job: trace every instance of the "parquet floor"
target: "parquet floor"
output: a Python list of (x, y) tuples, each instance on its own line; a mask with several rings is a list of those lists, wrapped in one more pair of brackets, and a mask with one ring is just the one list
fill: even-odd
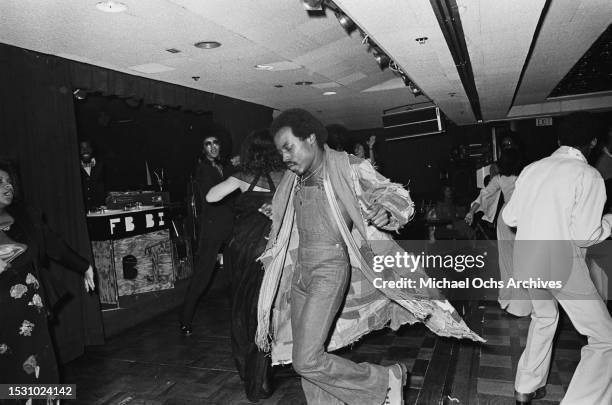
[[(133, 405), (248, 404), (232, 360), (229, 339), (229, 304), (226, 294), (213, 291), (201, 301), (195, 322), (193, 336), (183, 338), (178, 332), (176, 312), (168, 313), (112, 339), (103, 346), (89, 348), (86, 354), (65, 366), (65, 381), (77, 384), (77, 400), (71, 403), (93, 405)], [(412, 376), (405, 392), (406, 404), (513, 404), (513, 382), (516, 365), (525, 341), (529, 319), (507, 318), (494, 304), (478, 307), (474, 305), (466, 320), (489, 341), (484, 345), (437, 337), (420, 325), (403, 327), (397, 332), (386, 330), (374, 332), (340, 354), (356, 361), (367, 361), (385, 365), (401, 361), (407, 364)], [(580, 355), (580, 348), (586, 341), (573, 330), (569, 323), (565, 323), (559, 335), (545, 400), (534, 401), (534, 405), (558, 404), (563, 395)], [(298, 378), (288, 366), (275, 369), (276, 389), (272, 397), (259, 403), (268, 405), (306, 404)]]

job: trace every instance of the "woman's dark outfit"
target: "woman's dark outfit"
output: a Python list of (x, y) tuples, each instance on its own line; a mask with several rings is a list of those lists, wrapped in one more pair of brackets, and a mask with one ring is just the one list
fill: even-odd
[[(69, 268), (84, 273), (90, 264), (69, 247), (58, 235), (54, 233), (38, 218), (34, 220), (23, 210), (14, 209), (10, 207), (6, 209), (15, 220), (8, 231), (0, 231), (0, 236), (4, 243), (11, 241), (27, 245), (27, 250), (13, 260), (8, 268), (0, 274), (0, 382), (5, 383), (51, 384), (59, 382), (58, 366), (48, 327), (48, 316), (53, 307), (66, 291), (52, 275), (46, 267), (47, 258), (52, 259)], [(32, 403), (47, 403), (47, 400), (36, 400)]]
[[(226, 251), (226, 263), (232, 275), (232, 296), (231, 329), (232, 351), (240, 376), (244, 381), (247, 398), (253, 401), (268, 397), (272, 391), (270, 358), (258, 349), (255, 343), (255, 334), (257, 327), (257, 303), (263, 275), (262, 265), (256, 260), (262, 253), (267, 243), (265, 238), (270, 232), (271, 221), (257, 210), (265, 203), (271, 203), (275, 190), (274, 184), (269, 174), (250, 176), (236, 172), (235, 177), (250, 184), (249, 189), (237, 197), (234, 208), (235, 216), (233, 235)], [(254, 191), (256, 185), (263, 188), (267, 188), (270, 192)]]

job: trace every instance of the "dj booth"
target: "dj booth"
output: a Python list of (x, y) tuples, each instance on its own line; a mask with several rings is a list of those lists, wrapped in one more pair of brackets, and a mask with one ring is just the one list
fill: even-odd
[(172, 217), (171, 210), (166, 206), (141, 205), (137, 203), (120, 209), (102, 210), (88, 214), (87, 221), (95, 265), (98, 273), (100, 301), (103, 304), (119, 305), (119, 296), (131, 295), (174, 288), (175, 280), (189, 277), (191, 273), (191, 259), (190, 244), (185, 242), (179, 237), (181, 233)]

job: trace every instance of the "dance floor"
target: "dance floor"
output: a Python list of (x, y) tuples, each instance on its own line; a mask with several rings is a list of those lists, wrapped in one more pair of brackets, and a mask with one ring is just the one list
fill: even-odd
[[(224, 292), (213, 291), (200, 303), (192, 337), (179, 336), (176, 312), (169, 313), (111, 339), (103, 346), (88, 348), (87, 354), (65, 366), (65, 381), (77, 384), (77, 400), (71, 403), (94, 405), (133, 405), (248, 404), (231, 356), (229, 333), (229, 303)], [(406, 388), (406, 404), (513, 404), (513, 381), (516, 365), (525, 341), (529, 320), (506, 317), (493, 303), (489, 305), (473, 306), (467, 316), (467, 322), (489, 342), (483, 345), (437, 337), (421, 325), (403, 327), (397, 332), (386, 330), (375, 332), (339, 353), (356, 361), (367, 361), (385, 365), (403, 361), (411, 372), (410, 382)], [(577, 334), (569, 322), (564, 322), (556, 341), (556, 349), (547, 387), (548, 395), (533, 405), (556, 405), (562, 397), (579, 359), (581, 346), (587, 341)], [(259, 403), (263, 404), (296, 405), (305, 404), (299, 380), (289, 366), (276, 369), (275, 379), (276, 389), (272, 397)]]

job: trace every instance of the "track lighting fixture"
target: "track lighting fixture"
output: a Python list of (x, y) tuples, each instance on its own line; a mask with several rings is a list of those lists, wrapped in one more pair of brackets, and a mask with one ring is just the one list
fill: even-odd
[(389, 65), (390, 61), (390, 59), (384, 52), (380, 51), (375, 51), (374, 56), (375, 59), (381, 70), (385, 70)]
[(306, 11), (322, 11), (323, 0), (302, 0), (302, 2), (303, 6)]
[(408, 85), (409, 90), (410, 90), (415, 97), (416, 97), (423, 94), (422, 93), (421, 91), (414, 83), (410, 82)]
[[(307, 11), (322, 11), (324, 6), (326, 10), (334, 12), (338, 21), (349, 35), (356, 29), (362, 39), (361, 43), (367, 47), (366, 52), (372, 52), (376, 62), (382, 71), (389, 68), (397, 75), (401, 77), (404, 83), (410, 90), (415, 97), (422, 94), (420, 90), (408, 77), (401, 69), (374, 41), (368, 34), (364, 31), (349, 17), (331, 0), (302, 0), (302, 4)], [(420, 44), (424, 44), (428, 38), (426, 37), (420, 37), (416, 39)]]
[(398, 73), (404, 83), (415, 97), (416, 97), (423, 94), (421, 90), (417, 87), (415, 83), (411, 81), (409, 77), (402, 71), (400, 70)]
[(356, 24), (346, 15), (345, 14), (340, 12), (336, 12), (336, 16), (340, 25), (344, 28), (346, 32), (350, 34), (351, 33), (357, 28)]

